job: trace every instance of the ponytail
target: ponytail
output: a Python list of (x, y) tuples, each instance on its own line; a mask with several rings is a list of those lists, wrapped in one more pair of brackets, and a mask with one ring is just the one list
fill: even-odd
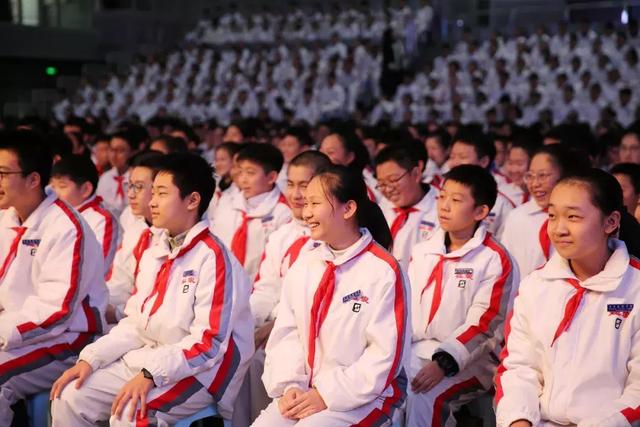
[(385, 218), (379, 206), (373, 202), (368, 198), (367, 189), (361, 174), (343, 166), (331, 166), (330, 168), (317, 175), (320, 180), (325, 193), (332, 196), (341, 203), (346, 203), (352, 199), (357, 205), (356, 216), (357, 222), (359, 227), (367, 228), (376, 242), (386, 249), (391, 248), (392, 238), (391, 233)]

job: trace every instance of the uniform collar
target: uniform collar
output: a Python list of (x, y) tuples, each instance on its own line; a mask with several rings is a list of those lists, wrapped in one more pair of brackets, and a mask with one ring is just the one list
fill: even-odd
[(12, 207), (7, 209), (2, 217), (2, 226), (7, 228), (20, 226), (28, 228), (36, 228), (44, 218), (47, 212), (47, 210), (58, 198), (53, 194), (47, 196), (21, 225), (16, 209)]
[(334, 258), (334, 254), (325, 242), (321, 242), (317, 250), (319, 251), (319, 255), (322, 260), (331, 262), (335, 265), (338, 266), (346, 263), (364, 251), (373, 241), (373, 239), (369, 231), (365, 228), (360, 228), (361, 237), (353, 244), (342, 253), (338, 257)]
[[(271, 212), (279, 201), (282, 195), (277, 186), (275, 186), (270, 192), (259, 195), (252, 198), (251, 203), (245, 198), (241, 191), (233, 194), (233, 198), (232, 205), (234, 209), (244, 212), (253, 217), (261, 217), (266, 215)], [(249, 206), (255, 201), (258, 203), (253, 206)]]
[[(629, 266), (630, 258), (625, 243), (617, 239), (610, 239), (609, 246), (613, 252), (602, 271), (580, 283), (582, 287), (592, 291), (603, 292), (609, 292), (615, 290), (619, 285), (623, 275), (625, 274)], [(551, 280), (577, 279), (570, 267), (568, 261), (555, 251), (550, 260), (539, 270), (540, 277)]]
[(544, 212), (544, 208), (543, 210), (537, 203), (533, 197), (530, 200), (520, 206), (522, 206), (523, 211), (530, 215), (538, 214), (539, 213)]
[(446, 252), (445, 239), (446, 233), (442, 228), (438, 227), (431, 237), (427, 240), (425, 248), (427, 254), (439, 255), (448, 258), (457, 258), (462, 257), (471, 251), (482, 245), (487, 233), (486, 228), (482, 223), (476, 230), (472, 238), (468, 241), (460, 248), (454, 251), (448, 253)]
[(154, 236), (154, 242), (151, 248), (152, 253), (156, 258), (167, 257), (171, 259), (176, 257), (182, 248), (188, 246), (201, 232), (209, 227), (209, 222), (206, 220), (201, 220), (194, 225), (186, 234), (183, 241), (180, 246), (175, 247), (171, 250), (168, 240), (170, 238), (166, 229), (160, 229), (155, 227), (151, 227), (151, 230)]
[[(76, 207), (76, 210), (81, 211), (85, 208), (92, 204), (99, 196), (96, 196), (94, 193), (94, 195), (90, 197), (84, 201), (80, 205)], [(100, 199), (100, 203), (102, 201), (101, 197)]]

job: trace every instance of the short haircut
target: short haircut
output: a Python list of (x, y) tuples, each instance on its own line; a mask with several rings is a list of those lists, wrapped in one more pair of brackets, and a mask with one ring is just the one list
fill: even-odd
[(440, 129), (433, 132), (431, 132), (426, 135), (425, 140), (429, 138), (436, 139), (444, 150), (448, 149), (451, 145), (451, 136), (446, 130)]
[(179, 189), (181, 198), (184, 198), (194, 192), (198, 193), (201, 199), (198, 209), (198, 217), (201, 217), (207, 210), (214, 193), (215, 183), (211, 166), (201, 157), (195, 154), (189, 153), (172, 153), (164, 157), (162, 166), (158, 173), (166, 173), (171, 175), (173, 184)]
[(52, 156), (50, 147), (38, 133), (27, 130), (18, 130), (16, 131), (5, 131), (0, 133), (0, 150), (5, 150), (13, 152), (17, 157), (19, 166), (22, 172), (25, 177), (31, 173), (37, 173), (40, 177), (42, 191), (48, 184), (50, 178), (52, 163)]
[(132, 150), (135, 151), (139, 148), (142, 141), (136, 133), (128, 131), (115, 132), (111, 137), (112, 140), (116, 138), (125, 140)]
[(490, 211), (495, 204), (497, 198), (498, 192), (496, 181), (488, 170), (476, 165), (460, 165), (451, 169), (445, 176), (445, 182), (451, 180), (461, 184), (469, 188), (474, 199), (476, 206), (487, 205)]
[(618, 174), (627, 176), (631, 180), (635, 193), (640, 193), (640, 165), (633, 163), (620, 163), (613, 166), (610, 171), (611, 174), (614, 175)]
[(73, 144), (69, 136), (62, 132), (54, 132), (49, 135), (47, 139), (53, 156), (57, 156), (64, 157), (72, 154), (73, 150)]
[(166, 155), (157, 151), (151, 150), (147, 150), (136, 153), (129, 161), (130, 168), (140, 167), (149, 168), (152, 172), (152, 181), (163, 166), (165, 161)]
[(170, 135), (163, 134), (156, 137), (151, 140), (151, 145), (155, 142), (162, 142), (166, 146), (169, 153), (180, 152), (188, 152), (188, 147), (187, 143), (183, 138), (171, 136)]
[(285, 130), (284, 134), (285, 136), (289, 135), (294, 137), (297, 139), (301, 146), (313, 146), (314, 142), (310, 135), (309, 131), (306, 127), (300, 126), (293, 126)]
[(52, 178), (59, 177), (67, 177), (77, 185), (80, 186), (86, 182), (91, 183), (93, 187), (92, 194), (95, 193), (98, 182), (98, 173), (95, 165), (88, 157), (81, 155), (70, 155), (61, 158), (53, 167), (51, 174)]
[(219, 150), (223, 150), (227, 152), (231, 158), (240, 151), (244, 148), (244, 145), (242, 144), (231, 142), (224, 142), (216, 147), (215, 151), (217, 152)]
[(390, 145), (384, 148), (376, 155), (375, 162), (376, 166), (377, 166), (390, 161), (394, 162), (402, 168), (409, 171), (418, 166), (418, 160), (419, 160), (407, 144), (399, 144), (397, 145)]
[(496, 154), (496, 150), (494, 145), (482, 132), (475, 129), (463, 128), (453, 137), (453, 143), (461, 143), (473, 147), (477, 156), (478, 160), (482, 159), (484, 157), (489, 157), (489, 164), (491, 164), (495, 158)]
[(244, 145), (238, 154), (237, 161), (249, 161), (260, 165), (266, 174), (273, 172), (279, 172), (283, 165), (284, 161), (282, 153), (276, 148), (270, 144), (254, 143), (249, 143)]
[(310, 150), (301, 153), (294, 157), (290, 162), (289, 167), (293, 166), (304, 167), (308, 168), (313, 170), (315, 174), (319, 173), (329, 168), (332, 164), (328, 156), (318, 151)]

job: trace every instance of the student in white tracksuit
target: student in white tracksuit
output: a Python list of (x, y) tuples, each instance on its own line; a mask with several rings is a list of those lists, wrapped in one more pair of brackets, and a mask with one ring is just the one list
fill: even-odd
[[(213, 180), (210, 168), (202, 158), (192, 154), (172, 154), (167, 156), (167, 165), (154, 179), (154, 195), (151, 202), (154, 225), (163, 231), (154, 235), (150, 248), (142, 255), (135, 291), (125, 307), (126, 316), (105, 336), (83, 350), (75, 367), (65, 372), (52, 388), (53, 426), (72, 426), (93, 425), (100, 420), (110, 419), (111, 425), (168, 425), (188, 416), (215, 402), (219, 413), (227, 419), (231, 416), (233, 402), (253, 349), (253, 323), (248, 304), (250, 285), (245, 272), (226, 248), (211, 234), (206, 221), (198, 221), (208, 205), (213, 192)], [(80, 388), (67, 384), (79, 377), (83, 380)]]
[(97, 170), (93, 162), (87, 157), (80, 155), (69, 155), (59, 160), (53, 167), (50, 185), (59, 198), (77, 209), (93, 231), (103, 250), (105, 277), (111, 268), (119, 238), (119, 229), (117, 221), (111, 213), (102, 204), (102, 199), (94, 194), (98, 179)]
[[(477, 134), (463, 130), (453, 138), (453, 143), (449, 160), (448, 165), (452, 168), (459, 165), (468, 164), (478, 165), (486, 169), (489, 168), (495, 156), (495, 146), (481, 134)], [(495, 235), (500, 235), (504, 222), (511, 211), (516, 207), (515, 203), (500, 191), (500, 187), (498, 187), (498, 195), (495, 203), (488, 216), (485, 218), (484, 223), (488, 230)]]
[[(409, 349), (408, 303), (406, 299), (406, 280), (398, 263), (377, 241), (385, 245), (391, 244), (390, 234), (380, 210), (367, 198), (365, 182), (355, 173), (343, 168), (333, 168), (314, 177), (307, 188), (303, 215), (311, 230), (311, 238), (324, 242), (320, 246), (304, 254), (290, 269), (284, 279), (282, 295), (274, 328), (269, 338), (263, 378), (268, 394), (275, 399), (252, 425), (257, 426), (320, 426), (381, 425), (391, 419), (395, 409), (402, 405), (406, 391), (405, 357)], [(358, 226), (368, 226), (377, 239), (366, 229)]]
[(276, 185), (277, 174), (282, 164), (282, 156), (276, 148), (267, 144), (250, 144), (238, 153), (237, 160), (239, 171), (238, 184), (241, 191), (232, 195), (227, 199), (221, 199), (213, 214), (212, 230), (232, 251), (247, 271), (251, 280), (255, 279), (268, 236), (282, 225), (290, 221), (291, 214), (285, 198)]
[(614, 239), (623, 207), (621, 190), (613, 177), (600, 170), (593, 169), (576, 176), (565, 178), (554, 188), (550, 199), (548, 232), (556, 251), (549, 261), (522, 281), (506, 331), (507, 337), (496, 379), (496, 410), (498, 427), (577, 425), (581, 427), (611, 427), (635, 425), (640, 419), (640, 319), (637, 312), (640, 302), (640, 263), (629, 255), (623, 242)]
[(151, 198), (153, 181), (164, 160), (164, 155), (158, 152), (142, 152), (137, 154), (131, 159), (130, 178), (127, 194), (129, 204), (121, 216), (124, 232), (120, 245), (116, 253), (111, 271), (107, 278), (107, 287), (109, 291), (109, 307), (107, 313), (107, 320), (111, 323), (117, 323), (124, 315), (124, 307), (132, 292), (139, 262), (143, 253), (150, 246), (152, 233), (151, 227), (152, 217), (149, 205)]
[[(11, 425), (13, 413), (10, 407), (19, 400), (36, 393), (48, 390), (53, 382), (63, 371), (74, 363), (80, 350), (102, 332), (107, 295), (103, 277), (104, 272), (100, 246), (86, 223), (74, 209), (54, 196), (44, 197), (44, 183), (49, 179), (51, 159), (39, 138), (30, 132), (22, 131), (0, 136), (0, 173), (6, 173), (0, 181), (0, 208), (4, 210), (0, 218), (0, 425)], [(24, 173), (11, 173), (20, 170)]]
[(393, 238), (392, 253), (405, 270), (409, 263), (412, 249), (418, 243), (426, 240), (437, 226), (436, 198), (437, 190), (427, 184), (423, 184), (418, 160), (409, 147), (392, 145), (381, 150), (376, 159), (376, 169), (379, 180), (378, 186), (385, 198), (383, 203), (379, 203), (389, 226)]
[(216, 182), (216, 189), (208, 210), (207, 216), (212, 223), (214, 211), (223, 195), (238, 191), (238, 188), (235, 182), (238, 172), (236, 155), (242, 148), (241, 144), (227, 142), (216, 146), (214, 158), (214, 166)]
[(550, 258), (554, 251), (547, 233), (547, 209), (552, 190), (556, 183), (565, 175), (572, 172), (575, 164), (580, 164), (575, 155), (571, 155), (562, 145), (556, 144), (539, 148), (532, 158), (525, 180), (532, 196), (531, 200), (513, 210), (508, 216), (499, 237), (517, 264), (522, 278), (541, 266)]
[(233, 423), (235, 427), (248, 426), (271, 401), (266, 392), (261, 378), (263, 373), (265, 353), (264, 348), (275, 321), (283, 280), (288, 270), (299, 257), (319, 244), (310, 238), (310, 229), (302, 219), (302, 212), (304, 205), (304, 193), (310, 181), (318, 171), (328, 168), (331, 164), (330, 160), (323, 154), (317, 151), (306, 151), (292, 159), (289, 166), (285, 194), (294, 219), (276, 230), (269, 236), (256, 280), (254, 284), (250, 299), (251, 308), (256, 324), (255, 342), (256, 350), (243, 386), (236, 402)]
[(502, 339), (501, 328), (510, 303), (512, 282), (517, 281), (517, 273), (505, 249), (494, 239), (481, 222), (488, 213), (497, 195), (497, 188), (489, 172), (478, 166), (464, 165), (453, 168), (447, 175), (438, 202), (438, 213), (442, 220), (441, 225), (430, 239), (415, 246), (408, 273), (411, 284), (412, 344), (409, 377), (412, 386), (407, 401), (407, 425), (416, 427), (430, 425), (455, 426), (453, 413), (464, 404), (485, 393), (490, 389), (497, 364), (497, 347)]

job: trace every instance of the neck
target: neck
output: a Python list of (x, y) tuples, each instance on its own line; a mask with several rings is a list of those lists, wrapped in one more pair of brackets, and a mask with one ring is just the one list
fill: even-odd
[(193, 218), (189, 218), (182, 224), (181, 225), (171, 229), (167, 229), (168, 232), (170, 237), (174, 237), (179, 235), (191, 229), (198, 221), (197, 221)]
[(409, 195), (409, 202), (406, 206), (402, 206), (402, 208), (406, 208), (411, 207), (415, 205), (421, 201), (425, 194), (424, 190), (423, 190), (422, 186), (418, 186), (411, 189), (413, 190)]
[(605, 245), (599, 245), (595, 251), (587, 256), (579, 259), (573, 259), (569, 260), (570, 267), (578, 280), (583, 281), (597, 274), (603, 270), (612, 253), (612, 249), (609, 249), (608, 245), (604, 244)]
[(456, 231), (452, 231), (446, 232), (450, 242), (448, 246), (448, 251), (454, 251), (461, 248), (465, 244), (472, 238), (475, 232), (475, 227), (472, 227), (461, 230)]
[(359, 229), (354, 229), (342, 230), (342, 232), (336, 233), (338, 236), (337, 238), (331, 241), (326, 242), (329, 246), (331, 248), (335, 250), (342, 250), (347, 248), (354, 244), (361, 236)]
[(29, 216), (33, 213), (46, 197), (44, 192), (39, 192), (31, 195), (25, 195), (20, 206), (15, 206), (15, 208), (21, 223), (24, 223)]
[(116, 167), (118, 175), (124, 175), (128, 169), (127, 165), (122, 167)]

